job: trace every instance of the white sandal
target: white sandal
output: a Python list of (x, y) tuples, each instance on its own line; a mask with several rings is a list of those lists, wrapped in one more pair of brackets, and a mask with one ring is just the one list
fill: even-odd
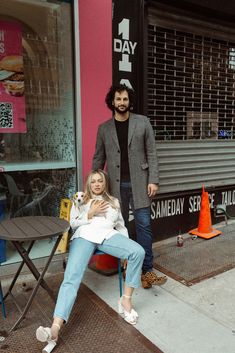
[(54, 349), (57, 344), (58, 343), (54, 340), (49, 340), (47, 345), (43, 348), (42, 353), (51, 353), (53, 349)]
[[(119, 313), (124, 315), (124, 320), (130, 324), (133, 325), (137, 324), (138, 317), (139, 317), (137, 312), (132, 308), (130, 312), (127, 311), (123, 306), (121, 302), (121, 297), (118, 303), (118, 309)], [(131, 296), (123, 295), (123, 297), (127, 298), (131, 298)]]
[[(45, 353), (51, 353), (57, 344), (57, 339), (52, 339), (51, 328), (47, 327), (39, 326), (37, 330), (36, 331), (36, 338), (41, 342), (47, 342), (48, 344), (43, 348), (42, 352)], [(59, 329), (61, 328), (60, 325), (56, 324), (52, 324), (52, 326), (55, 326), (59, 328)]]

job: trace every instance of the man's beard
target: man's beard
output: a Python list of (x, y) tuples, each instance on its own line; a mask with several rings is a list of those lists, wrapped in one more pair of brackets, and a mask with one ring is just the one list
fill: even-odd
[(121, 111), (118, 107), (114, 107), (115, 112), (117, 112), (117, 113), (122, 115), (123, 114), (127, 113), (126, 112), (130, 111), (130, 106), (127, 106), (126, 109), (122, 110)]

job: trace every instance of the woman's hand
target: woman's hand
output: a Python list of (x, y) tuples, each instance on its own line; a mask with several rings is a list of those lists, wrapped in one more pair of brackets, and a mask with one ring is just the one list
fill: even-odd
[(94, 200), (91, 204), (90, 208), (88, 212), (88, 219), (90, 219), (96, 215), (100, 214), (101, 213), (105, 213), (107, 210), (109, 206), (109, 203), (107, 201), (101, 200)]

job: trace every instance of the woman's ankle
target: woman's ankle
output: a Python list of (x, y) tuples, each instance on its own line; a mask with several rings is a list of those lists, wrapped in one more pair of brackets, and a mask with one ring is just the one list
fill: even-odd
[(53, 323), (51, 327), (51, 334), (52, 340), (58, 341), (56, 340), (58, 340), (59, 330), (60, 332), (61, 325), (57, 324), (58, 323)]
[(122, 298), (121, 302), (123, 307), (126, 311), (130, 312), (132, 308), (131, 296), (129, 296), (123, 295)]

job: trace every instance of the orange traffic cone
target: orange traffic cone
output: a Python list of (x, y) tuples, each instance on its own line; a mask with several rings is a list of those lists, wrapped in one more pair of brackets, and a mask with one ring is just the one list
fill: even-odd
[(212, 228), (211, 223), (211, 217), (209, 199), (208, 192), (205, 192), (204, 187), (203, 185), (202, 190), (202, 194), (200, 211), (198, 228), (189, 231), (189, 233), (207, 239), (209, 239), (216, 236), (221, 234), (221, 231)]

